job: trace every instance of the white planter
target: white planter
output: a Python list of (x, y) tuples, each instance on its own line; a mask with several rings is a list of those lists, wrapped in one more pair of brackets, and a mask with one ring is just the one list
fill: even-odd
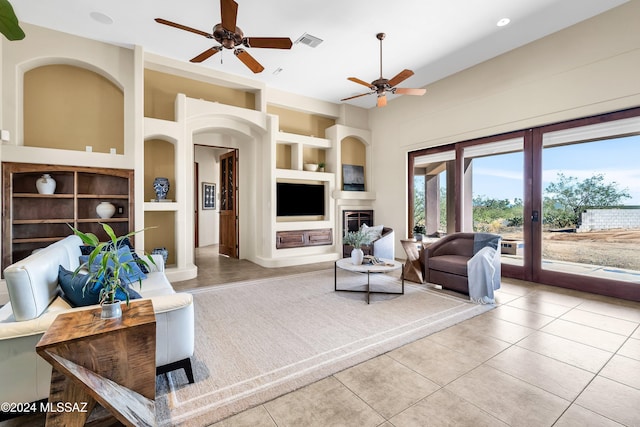
[(361, 265), (363, 261), (364, 257), (364, 253), (362, 249), (358, 248), (354, 248), (351, 252), (351, 258), (352, 264), (357, 265)]
[(56, 186), (56, 181), (48, 174), (43, 174), (41, 178), (36, 181), (36, 188), (39, 194), (54, 194)]
[(106, 219), (107, 218), (111, 218), (115, 212), (115, 206), (109, 202), (102, 202), (96, 206), (96, 212), (100, 218)]

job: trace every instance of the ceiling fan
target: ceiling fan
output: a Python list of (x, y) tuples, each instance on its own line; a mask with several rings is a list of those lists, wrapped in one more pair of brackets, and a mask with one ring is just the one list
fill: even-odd
[(405, 69), (389, 80), (382, 77), (382, 42), (385, 37), (385, 33), (378, 33), (376, 36), (380, 43), (380, 78), (370, 83), (368, 83), (355, 77), (349, 77), (348, 80), (368, 87), (372, 91), (342, 99), (340, 101), (345, 101), (367, 95), (377, 94), (377, 107), (383, 107), (387, 105), (386, 93), (422, 96), (426, 91), (426, 89), (398, 88), (396, 86), (414, 74), (411, 70)]
[(292, 41), (288, 38), (262, 37), (245, 37), (241, 29), (236, 24), (238, 5), (234, 0), (220, 0), (221, 14), (221, 23), (216, 24), (213, 28), (212, 33), (202, 31), (180, 24), (160, 18), (154, 19), (158, 23), (194, 33), (210, 39), (214, 39), (221, 45), (212, 47), (208, 49), (191, 59), (190, 62), (197, 63), (202, 62), (220, 51), (224, 48), (234, 50), (234, 54), (254, 73), (260, 73), (265, 68), (249, 54), (246, 50), (239, 46), (262, 48), (289, 49), (292, 47)]

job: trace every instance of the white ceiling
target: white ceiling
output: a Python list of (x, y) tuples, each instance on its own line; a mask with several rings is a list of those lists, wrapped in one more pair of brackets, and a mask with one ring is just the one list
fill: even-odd
[[(253, 74), (227, 49), (199, 65), (259, 80), (274, 88), (332, 102), (339, 102), (342, 98), (366, 92), (368, 88), (346, 80), (351, 76), (370, 82), (379, 77), (379, 41), (375, 38), (378, 32), (387, 33), (383, 45), (383, 77), (390, 79), (406, 67), (416, 73), (398, 87), (420, 87), (623, 4), (626, 0), (396, 0), (236, 0), (239, 5), (237, 23), (247, 37), (288, 37), (295, 42), (304, 32), (324, 40), (316, 49), (296, 43), (291, 50), (250, 48), (246, 50), (266, 68), (261, 74)], [(218, 43), (202, 36), (156, 23), (153, 18), (162, 18), (207, 32), (221, 20), (219, 0), (10, 0), (20, 21), (123, 46), (142, 45), (147, 52), (186, 61)], [(348, 102), (368, 109), (376, 105), (374, 95)], [(112, 24), (102, 23), (91, 17), (93, 11), (112, 18)], [(497, 27), (497, 21), (507, 16), (512, 22), (505, 27)], [(279, 74), (273, 75), (276, 68), (283, 68)]]

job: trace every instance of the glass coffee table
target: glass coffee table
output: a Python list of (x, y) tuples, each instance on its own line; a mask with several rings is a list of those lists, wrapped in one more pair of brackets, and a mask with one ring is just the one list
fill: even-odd
[[(404, 294), (404, 275), (403, 266), (401, 263), (394, 260), (384, 259), (380, 259), (381, 264), (366, 264), (354, 265), (351, 260), (351, 258), (343, 258), (335, 261), (334, 272), (334, 291), (354, 292), (367, 293), (367, 303), (370, 304), (370, 294), (393, 294), (400, 295)], [(373, 291), (371, 289), (370, 277), (371, 273), (387, 273), (401, 269), (401, 292)], [(366, 289), (337, 289), (337, 268), (350, 272), (367, 274), (367, 280)]]

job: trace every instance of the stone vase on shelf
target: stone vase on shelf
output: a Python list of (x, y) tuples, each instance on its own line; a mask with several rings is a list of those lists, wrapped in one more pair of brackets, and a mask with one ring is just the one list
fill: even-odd
[(36, 188), (39, 194), (54, 194), (56, 187), (56, 181), (48, 174), (43, 174), (36, 182)]
[(114, 205), (113, 204), (109, 202), (103, 201), (96, 206), (96, 212), (100, 218), (106, 219), (107, 218), (111, 218), (114, 214), (116, 209)]
[(154, 190), (156, 194), (156, 200), (160, 201), (161, 200), (165, 200), (170, 188), (170, 183), (168, 178), (162, 177), (155, 177), (153, 184)]

